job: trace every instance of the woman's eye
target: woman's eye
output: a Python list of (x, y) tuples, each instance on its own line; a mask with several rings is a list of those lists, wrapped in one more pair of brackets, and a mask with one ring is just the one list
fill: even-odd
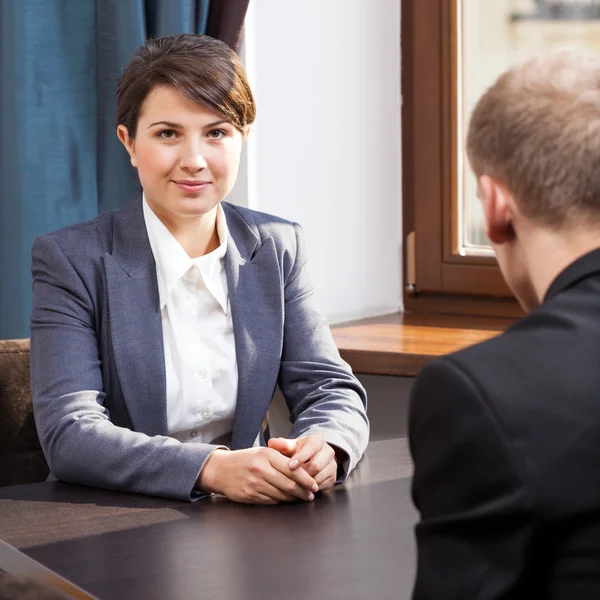
[(171, 129), (172, 130), (163, 130), (158, 133), (158, 137), (163, 139), (166, 140), (172, 140), (176, 138), (177, 137), (177, 133), (176, 131)]
[(208, 137), (212, 139), (220, 139), (226, 135), (226, 131), (222, 129), (215, 129), (208, 132)]

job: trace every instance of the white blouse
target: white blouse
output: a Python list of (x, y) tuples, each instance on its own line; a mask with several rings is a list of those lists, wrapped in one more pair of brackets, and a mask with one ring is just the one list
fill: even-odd
[(167, 415), (168, 435), (182, 442), (229, 444), (236, 404), (238, 379), (235, 344), (225, 269), (228, 231), (224, 212), (220, 204), (217, 209), (217, 230), (220, 246), (207, 255), (191, 259), (167, 228), (150, 208), (144, 196), (143, 212), (149, 239), (156, 265), (162, 324), (166, 374)]

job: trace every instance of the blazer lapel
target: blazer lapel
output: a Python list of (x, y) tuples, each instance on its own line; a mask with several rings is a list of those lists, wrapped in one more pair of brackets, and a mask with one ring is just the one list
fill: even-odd
[(143, 217), (141, 191), (114, 215), (113, 251), (104, 257), (111, 328), (112, 344), (119, 382), (134, 430), (151, 435), (167, 435), (166, 398), (166, 380), (162, 328), (155, 264)]
[(252, 446), (257, 436), (273, 395), (279, 370), (283, 336), (283, 298), (276, 249), (273, 238), (269, 238), (261, 244), (258, 236), (232, 207), (224, 203), (229, 233), (229, 240), (226, 258), (226, 270), (235, 340), (238, 375), (238, 396), (232, 432), (231, 446), (233, 450)]

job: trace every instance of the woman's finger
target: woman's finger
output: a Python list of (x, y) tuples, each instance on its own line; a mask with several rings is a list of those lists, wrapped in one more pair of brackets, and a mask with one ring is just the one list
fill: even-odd
[(334, 487), (336, 480), (337, 479), (335, 475), (334, 475), (327, 477), (320, 485), (320, 489), (321, 491), (325, 491)]
[(304, 500), (308, 499), (310, 493), (318, 492), (318, 486), (314, 478), (307, 473), (304, 469), (290, 470), (287, 458), (275, 451), (269, 457), (273, 472), (266, 476), (268, 471), (265, 472), (265, 477), (269, 482), (277, 487), (295, 495)]
[(323, 469), (317, 474), (314, 477), (320, 490), (322, 491), (324, 483), (328, 480), (332, 478), (334, 484), (336, 479), (337, 473), (337, 464), (334, 458), (332, 461), (326, 465), (324, 469)]
[(304, 469), (313, 477), (314, 477), (324, 469), (331, 461), (335, 461), (335, 453), (332, 447), (325, 443), (323, 447), (307, 462), (302, 465)]
[(281, 438), (271, 438), (268, 442), (268, 447), (272, 448), (278, 451), (287, 457), (292, 457), (296, 449), (297, 440), (293, 439)]
[(255, 492), (251, 495), (247, 496), (243, 498), (236, 498), (236, 501), (245, 504), (251, 504), (272, 505), (279, 504), (280, 501), (273, 498), (268, 495), (259, 492)]
[(323, 446), (326, 443), (323, 437), (319, 435), (310, 435), (297, 440), (297, 450), (293, 455), (289, 463), (289, 467), (293, 470), (304, 463), (310, 460)]
[(273, 469), (273, 473), (268, 475), (264, 482), (260, 485), (259, 489), (261, 493), (281, 502), (292, 502), (300, 500), (305, 501), (314, 499), (314, 495), (280, 473)]

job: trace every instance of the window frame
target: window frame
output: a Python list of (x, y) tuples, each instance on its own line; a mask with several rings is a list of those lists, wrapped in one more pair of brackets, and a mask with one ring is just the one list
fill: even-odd
[[(502, 277), (495, 257), (481, 256), (463, 256), (458, 253), (457, 226), (457, 137), (455, 120), (457, 92), (456, 36), (457, 0), (402, 0), (401, 45), (402, 124), (403, 216), (404, 241), (414, 231), (414, 252), (404, 252), (408, 263), (404, 273), (404, 301), (406, 310), (466, 314), (484, 314), (492, 316), (519, 316), (522, 312)], [(407, 274), (413, 274), (414, 281), (407, 281)]]

